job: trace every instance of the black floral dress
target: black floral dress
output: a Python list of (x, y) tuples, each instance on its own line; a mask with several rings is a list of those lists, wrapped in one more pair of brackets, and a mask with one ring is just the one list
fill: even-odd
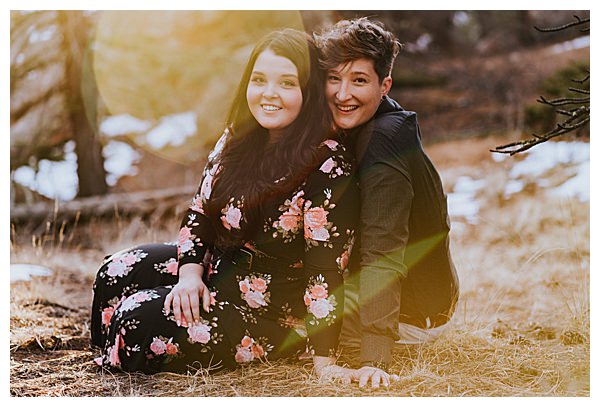
[[(185, 372), (189, 366), (213, 369), (230, 368), (253, 361), (293, 356), (309, 348), (317, 356), (332, 356), (336, 353), (344, 305), (343, 276), (354, 240), (354, 232), (358, 216), (359, 194), (353, 171), (353, 157), (339, 141), (329, 139), (319, 146), (325, 159), (290, 195), (265, 205), (262, 227), (243, 249), (231, 255), (214, 246), (214, 227), (202, 210), (210, 196), (214, 176), (219, 170), (218, 157), (227, 137), (226, 132), (210, 156), (200, 187), (182, 221), (178, 242), (144, 245), (117, 253), (105, 259), (96, 277), (91, 322), (92, 344), (101, 348), (103, 354), (95, 360), (100, 366), (151, 373), (163, 371)], [(187, 263), (205, 263), (205, 280), (211, 293), (210, 312), (201, 311), (200, 324), (191, 324), (184, 320), (179, 327), (172, 314), (163, 315), (164, 298), (177, 282), (178, 268)], [(241, 231), (245, 226), (243, 199), (232, 198), (222, 211), (222, 226), (229, 231)]]

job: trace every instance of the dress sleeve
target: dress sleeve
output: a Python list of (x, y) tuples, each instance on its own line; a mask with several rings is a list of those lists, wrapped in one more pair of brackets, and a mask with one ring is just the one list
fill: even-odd
[(214, 177), (218, 172), (220, 167), (218, 163), (219, 159), (219, 155), (223, 148), (228, 134), (227, 129), (224, 134), (219, 139), (214, 149), (210, 154), (208, 158), (208, 162), (203, 172), (202, 180), (194, 197), (181, 222), (178, 240), (178, 268), (188, 263), (202, 264), (207, 253), (214, 243), (215, 237), (215, 230), (210, 220), (205, 213), (203, 207), (211, 193)]
[(303, 216), (305, 247), (304, 267), (307, 279), (307, 283), (304, 294), (304, 302), (307, 308), (305, 321), (310, 345), (315, 355), (322, 356), (334, 356), (337, 352), (344, 310), (344, 291), (343, 276), (354, 241), (354, 232), (357, 221), (360, 198), (353, 169), (352, 158), (342, 145), (332, 140), (325, 141), (327, 152), (321, 165), (308, 177), (303, 205)]

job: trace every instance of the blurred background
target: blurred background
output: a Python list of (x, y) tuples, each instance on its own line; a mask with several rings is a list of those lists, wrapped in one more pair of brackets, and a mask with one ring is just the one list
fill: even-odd
[[(383, 394), (395, 396), (590, 396), (590, 207), (589, 80), (574, 83), (590, 75), (589, 23), (554, 32), (540, 32), (533, 27), (556, 27), (589, 17), (589, 11), (343, 11), (12, 11), (10, 69), (11, 267), (10, 319), (11, 387), (12, 396), (201, 395), (208, 396), (365, 396), (357, 387), (326, 386), (306, 375), (310, 368), (300, 364), (265, 364), (219, 376), (196, 375), (183, 377), (99, 374), (91, 360), (97, 356), (89, 346), (89, 312), (96, 271), (104, 256), (147, 242), (167, 242), (176, 238), (181, 218), (195, 191), (208, 153), (223, 130), (225, 115), (253, 44), (266, 32), (288, 26), (312, 32), (344, 18), (368, 16), (381, 20), (405, 45), (394, 66), (392, 95), (404, 108), (418, 112), (425, 150), (441, 174), (452, 224), (451, 249), (460, 279), (460, 299), (444, 337), (409, 354), (396, 353), (393, 369), (402, 379)], [(558, 106), (565, 112), (578, 105), (588, 114), (576, 130), (515, 155), (489, 152), (497, 146), (549, 132), (565, 120), (553, 107), (535, 101), (541, 96), (551, 99), (583, 99), (588, 101)]]
[[(567, 89), (572, 78), (582, 77), (589, 68), (589, 33), (574, 29), (542, 34), (533, 28), (559, 26), (576, 16), (589, 17), (589, 11), (345, 11), (11, 11), (11, 206), (57, 200), (63, 202), (78, 198), (114, 193), (182, 187), (195, 188), (207, 154), (222, 131), (225, 115), (247, 58), (256, 40), (271, 30), (290, 26), (312, 32), (347, 17), (370, 16), (383, 22), (405, 44), (393, 71), (394, 85), (390, 94), (406, 109), (418, 112), (426, 146), (440, 141), (497, 136), (510, 140), (552, 128), (556, 120), (553, 108), (536, 103), (537, 96), (557, 97)], [(590, 134), (588, 126), (577, 132), (578, 136)], [(25, 212), (12, 211), (14, 217)]]

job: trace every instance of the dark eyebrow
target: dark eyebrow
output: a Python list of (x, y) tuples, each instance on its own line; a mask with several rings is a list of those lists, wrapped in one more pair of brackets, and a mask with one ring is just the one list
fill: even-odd
[[(354, 70), (349, 72), (351, 73), (349, 74), (358, 75), (362, 75), (369, 76), (369, 73), (361, 71)], [(340, 73), (341, 72), (335, 69), (330, 69), (329, 68), (328, 73), (338, 74), (339, 75)]]

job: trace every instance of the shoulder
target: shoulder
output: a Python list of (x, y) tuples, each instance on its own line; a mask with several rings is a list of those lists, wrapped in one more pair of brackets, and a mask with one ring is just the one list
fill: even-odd
[(373, 141), (393, 141), (394, 144), (399, 143), (405, 144), (407, 143), (412, 144), (419, 138), (417, 116), (416, 112), (404, 110), (388, 112), (377, 115), (373, 118), (370, 128), (373, 134)]

